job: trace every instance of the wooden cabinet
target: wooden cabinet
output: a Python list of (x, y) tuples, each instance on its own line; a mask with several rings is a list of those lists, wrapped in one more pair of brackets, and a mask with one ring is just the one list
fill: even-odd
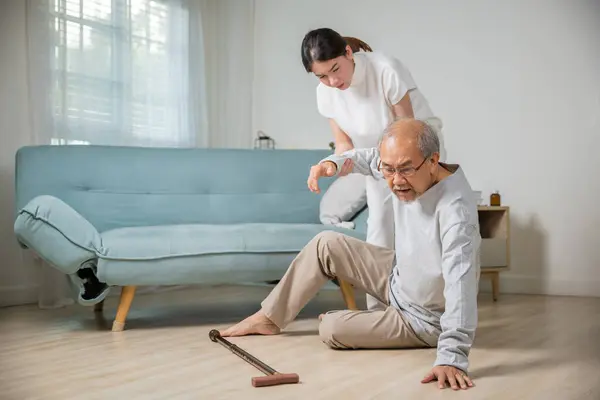
[(503, 206), (479, 206), (478, 210), (480, 229), (482, 240), (480, 251), (481, 273), (481, 278), (491, 278), (492, 292), (494, 301), (497, 301), (499, 294), (499, 273), (510, 268), (510, 212), (509, 207)]

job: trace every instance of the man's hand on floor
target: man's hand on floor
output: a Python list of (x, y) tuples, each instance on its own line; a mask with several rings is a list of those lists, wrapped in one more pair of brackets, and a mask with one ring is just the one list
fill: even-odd
[(428, 375), (425, 376), (421, 383), (428, 383), (437, 380), (439, 388), (442, 389), (446, 387), (446, 382), (450, 383), (451, 388), (455, 390), (464, 389), (474, 386), (469, 377), (461, 370), (451, 366), (435, 366)]

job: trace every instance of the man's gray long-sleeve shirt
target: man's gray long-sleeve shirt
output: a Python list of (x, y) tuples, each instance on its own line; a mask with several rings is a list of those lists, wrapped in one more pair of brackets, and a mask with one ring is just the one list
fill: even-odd
[[(477, 324), (477, 298), (480, 269), (479, 260), (479, 248), (481, 241), (478, 219), (477, 205), (471, 188), (461, 168), (457, 165), (443, 165), (453, 174), (438, 183), (412, 202), (402, 202), (393, 195), (396, 261), (390, 276), (390, 303), (407, 317), (416, 333), (425, 341), (438, 349), (434, 365), (449, 365), (468, 372), (468, 358), (473, 341)], [(336, 164), (338, 173), (346, 159), (353, 159), (353, 172), (373, 176), (379, 179), (384, 179), (377, 167), (379, 160), (378, 148), (368, 149), (354, 149), (340, 155), (333, 155), (321, 161), (331, 161)]]

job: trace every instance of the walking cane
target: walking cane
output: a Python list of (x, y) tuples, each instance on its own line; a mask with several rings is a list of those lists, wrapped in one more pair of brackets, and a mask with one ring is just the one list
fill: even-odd
[(253, 377), (251, 381), (253, 386), (256, 387), (271, 386), (285, 384), (295, 384), (299, 382), (299, 377), (296, 373), (286, 374), (280, 373), (239, 347), (233, 344), (221, 336), (219, 330), (211, 330), (209, 333), (209, 338), (214, 342), (218, 342), (239, 357), (267, 375), (266, 376), (260, 377)]

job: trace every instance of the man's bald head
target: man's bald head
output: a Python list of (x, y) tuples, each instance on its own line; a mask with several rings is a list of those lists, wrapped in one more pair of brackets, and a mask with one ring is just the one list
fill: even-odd
[(434, 153), (440, 153), (440, 143), (439, 138), (435, 130), (425, 121), (419, 120), (412, 118), (403, 118), (395, 121), (386, 128), (379, 143), (380, 151), (384, 147), (401, 145), (406, 146), (415, 145), (424, 158), (428, 158), (432, 157)]
[(380, 169), (389, 186), (399, 199), (403, 201), (412, 201), (430, 188), (435, 182), (438, 176), (439, 147), (440, 149), (439, 139), (435, 130), (425, 121), (407, 118), (398, 120), (389, 125), (383, 134), (379, 145)]

